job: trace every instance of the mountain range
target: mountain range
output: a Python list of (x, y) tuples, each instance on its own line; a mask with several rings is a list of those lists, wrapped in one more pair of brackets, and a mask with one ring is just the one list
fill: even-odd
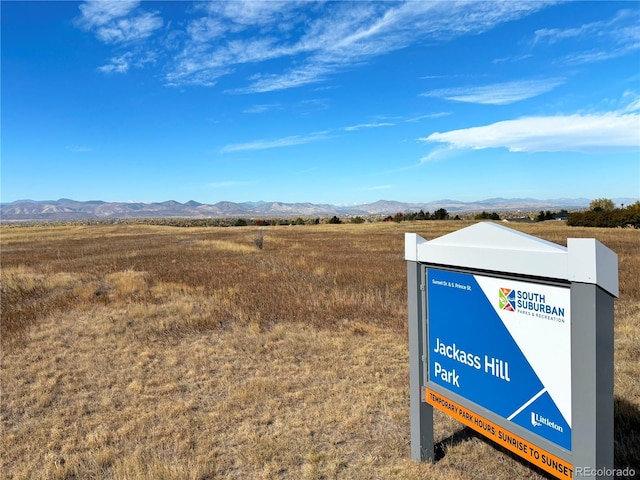
[[(574, 210), (588, 207), (590, 200), (585, 198), (565, 198), (542, 200), (527, 198), (493, 198), (480, 201), (468, 202), (447, 199), (423, 203), (410, 203), (382, 200), (373, 203), (356, 205), (340, 205), (305, 203), (263, 202), (247, 202), (239, 203), (224, 201), (213, 204), (203, 204), (192, 200), (184, 203), (171, 200), (153, 203), (133, 202), (79, 201), (67, 199), (44, 201), (22, 200), (0, 204), (0, 218), (4, 221), (46, 220), (51, 221), (70, 220), (122, 218), (158, 218), (169, 217), (184, 218), (275, 217), (312, 216), (316, 217), (336, 215), (341, 216), (351, 216), (390, 215), (400, 212), (432, 212), (444, 207), (449, 213), (461, 213), (486, 211), (490, 212), (556, 210), (561, 209)], [(634, 203), (637, 199), (622, 198), (613, 200), (617, 205)]]

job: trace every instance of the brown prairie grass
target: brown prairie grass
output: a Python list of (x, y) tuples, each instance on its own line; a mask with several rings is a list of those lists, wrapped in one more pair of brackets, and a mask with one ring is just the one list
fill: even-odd
[[(403, 232), (412, 230), (430, 240), (469, 224), (462, 222), (420, 222), (396, 224), (262, 227), (262, 249), (255, 244), (256, 231), (249, 228), (180, 228), (147, 226), (1, 227), (2, 265), (2, 355), (0, 412), (2, 417), (0, 478), (67, 479), (73, 478), (152, 479), (265, 478), (423, 479), (546, 478), (508, 453), (499, 450), (437, 411), (435, 421), (440, 460), (433, 464), (416, 464), (409, 457), (408, 358), (406, 331), (406, 270)], [(596, 237), (619, 255), (620, 297), (615, 303), (616, 466), (640, 468), (640, 236), (637, 231), (569, 228), (557, 221), (514, 227), (562, 245), (568, 237)]]

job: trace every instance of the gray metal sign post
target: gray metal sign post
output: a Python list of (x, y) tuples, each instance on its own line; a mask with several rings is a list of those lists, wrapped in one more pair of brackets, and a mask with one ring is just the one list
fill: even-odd
[(483, 222), (429, 241), (409, 232), (405, 238), (405, 257), (407, 261), (410, 373), (411, 458), (417, 461), (434, 460), (433, 408), (439, 409), (535, 465), (559, 478), (613, 478), (613, 298), (618, 295), (617, 255), (595, 239), (569, 239), (565, 247), (492, 223)]

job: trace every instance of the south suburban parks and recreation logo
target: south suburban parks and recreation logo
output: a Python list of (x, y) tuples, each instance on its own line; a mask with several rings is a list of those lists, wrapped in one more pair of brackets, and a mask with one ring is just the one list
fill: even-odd
[(543, 293), (501, 287), (499, 290), (499, 309), (504, 311), (515, 312), (555, 321), (561, 322), (565, 322), (565, 308), (554, 305), (551, 305), (546, 302), (546, 297)]
[(514, 311), (516, 306), (515, 297), (515, 290), (507, 288), (499, 288), (499, 307), (501, 310)]

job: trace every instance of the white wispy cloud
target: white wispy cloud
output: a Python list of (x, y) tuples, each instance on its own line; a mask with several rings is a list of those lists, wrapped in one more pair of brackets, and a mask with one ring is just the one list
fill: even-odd
[(324, 131), (325, 132), (317, 132), (307, 135), (296, 135), (270, 140), (259, 140), (243, 143), (233, 144), (229, 144), (223, 147), (220, 151), (222, 153), (228, 153), (241, 151), (260, 150), (285, 147), (310, 143), (326, 139), (328, 132)]
[(361, 190), (366, 191), (373, 191), (386, 190), (390, 189), (395, 188), (395, 185), (391, 184), (387, 184), (385, 185), (380, 185), (362, 188)]
[(227, 28), (222, 20), (215, 18), (203, 17), (205, 18), (199, 18), (191, 22), (187, 27), (187, 32), (193, 42), (200, 43), (205, 43), (223, 37), (227, 30)]
[(387, 122), (379, 122), (375, 123), (365, 123), (344, 127), (325, 130), (303, 135), (293, 135), (275, 139), (268, 140), (262, 139), (243, 143), (229, 144), (223, 147), (220, 151), (222, 153), (227, 153), (252, 150), (261, 150), (285, 147), (310, 143), (328, 139), (340, 132), (351, 132), (363, 129), (395, 126), (395, 123)]
[(351, 126), (344, 127), (345, 132), (346, 131), (354, 131), (367, 128), (375, 128), (392, 126), (396, 125), (394, 123), (386, 122), (380, 122), (378, 123), (367, 123), (359, 124)]
[(163, 25), (163, 20), (156, 13), (146, 12), (134, 17), (118, 19), (96, 29), (96, 35), (103, 43), (112, 44), (128, 42), (144, 39), (150, 36)]
[(130, 52), (128, 52), (120, 56), (111, 58), (108, 64), (98, 67), (98, 70), (104, 73), (126, 73), (129, 69), (132, 56)]
[[(588, 37), (591, 39), (595, 36), (619, 36), (621, 32), (615, 30), (628, 26), (630, 22), (637, 24), (638, 16), (638, 12), (630, 9), (621, 9), (611, 19), (587, 23), (577, 27), (561, 29), (556, 28), (548, 29), (540, 29), (535, 32), (534, 43), (545, 42), (553, 43), (572, 38)], [(625, 36), (630, 32), (623, 32), (622, 35)], [(638, 34), (633, 34), (636, 38)]]
[(619, 57), (629, 54), (636, 50), (640, 49), (640, 41), (634, 43), (630, 43), (611, 49), (592, 49), (568, 55), (563, 60), (570, 64), (577, 64), (597, 62)]
[(627, 104), (623, 105), (621, 111), (625, 113), (636, 112), (640, 112), (640, 94), (636, 92), (630, 91), (625, 91), (622, 98)]
[(452, 101), (471, 103), (499, 105), (505, 105), (537, 96), (550, 91), (554, 88), (565, 83), (565, 79), (561, 78), (553, 78), (542, 80), (520, 80), (480, 86), (440, 89), (434, 90), (421, 94), (421, 96), (443, 98)]
[[(460, 155), (464, 150), (460, 149), (457, 149), (451, 145), (442, 145), (438, 144), (426, 155), (420, 158), (419, 162), (401, 166), (389, 170), (385, 173), (391, 174), (410, 171), (420, 168), (424, 165), (430, 163), (447, 160), (453, 157)], [(420, 141), (427, 142), (426, 138), (421, 138)]]
[(512, 2), (506, 1), (453, 3), (448, 1), (410, 2), (397, 3), (375, 2), (335, 2), (330, 5), (340, 11), (312, 19), (305, 35), (282, 50), (283, 54), (301, 57), (300, 65), (287, 71), (268, 74), (253, 79), (254, 83), (236, 92), (245, 93), (264, 92), (291, 88), (324, 80), (334, 73), (348, 66), (368, 61), (372, 58), (406, 47), (417, 40), (426, 38), (447, 39), (462, 35), (481, 33), (501, 23), (519, 18), (544, 7), (546, 2)]
[(140, 1), (120, 0), (116, 1), (108, 0), (91, 0), (80, 5), (81, 16), (76, 19), (76, 25), (88, 31), (92, 31), (101, 42), (108, 44), (117, 44), (137, 41), (147, 38), (163, 26), (163, 21), (157, 12), (139, 11)]
[(81, 18), (77, 19), (78, 24), (85, 28), (90, 29), (94, 27), (105, 25), (116, 19), (127, 15), (140, 4), (140, 0), (124, 0), (116, 1), (94, 0), (89, 0), (80, 5), (79, 8), (82, 14)]
[(286, 23), (288, 17), (295, 13), (295, 8), (300, 5), (306, 2), (303, 0), (279, 0), (265, 1), (243, 0), (204, 2), (200, 5), (202, 9), (210, 14), (218, 16), (239, 25), (249, 26), (254, 25), (262, 25), (280, 22)]
[[(555, 28), (551, 29), (540, 29), (535, 32), (534, 45), (543, 44), (552, 44), (573, 41), (576, 45), (575, 51), (567, 55), (562, 59), (565, 63), (572, 64), (590, 63), (623, 56), (640, 49), (640, 11), (636, 9), (621, 9), (611, 19), (583, 24), (578, 27), (562, 29)], [(589, 45), (588, 49), (580, 46), (584, 44)]]
[(522, 54), (520, 55), (510, 56), (497, 58), (493, 60), (492, 59), (492, 63), (496, 64), (508, 62), (517, 62), (528, 59), (533, 57), (533, 55), (531, 54)]
[(419, 115), (408, 117), (403, 119), (404, 122), (410, 123), (417, 122), (422, 120), (427, 119), (439, 118), (451, 115), (451, 113), (449, 112), (434, 112), (436, 113), (432, 113)]
[(434, 74), (430, 75), (427, 75), (419, 77), (419, 78), (423, 80), (446, 79), (472, 78), (476, 77), (478, 75), (464, 74)]
[[(445, 146), (436, 148), (428, 154), (420, 159), (419, 165), (432, 162), (437, 161), (443, 160), (451, 156), (454, 151), (454, 147), (450, 145)], [(426, 139), (420, 139), (424, 141)]]
[(599, 114), (581, 114), (529, 117), (498, 122), (488, 125), (435, 133), (420, 139), (425, 142), (434, 142), (445, 143), (456, 149), (471, 149), (505, 148), (513, 152), (582, 152), (586, 153), (603, 152), (640, 152), (640, 113), (631, 113), (607, 112)]
[(118, 73), (123, 74), (129, 71), (130, 67), (141, 68), (148, 64), (152, 64), (156, 62), (156, 59), (153, 52), (139, 52), (127, 51), (121, 55), (111, 58), (108, 63), (97, 68), (97, 70), (107, 74)]
[(251, 77), (253, 83), (247, 87), (239, 88), (228, 91), (231, 93), (261, 93), (287, 89), (296, 87), (325, 80), (328, 75), (333, 71), (329, 68), (322, 65), (306, 65), (306, 66), (293, 70), (284, 74), (259, 74)]
[(281, 104), (257, 104), (259, 105), (254, 105), (243, 110), (243, 113), (251, 113), (255, 114), (262, 113), (275, 110), (280, 110), (283, 108)]
[[(328, 80), (337, 73), (418, 42), (449, 40), (460, 36), (480, 34), (504, 23), (530, 15), (556, 2), (503, 0), (453, 2), (448, 0), (383, 2), (375, 1), (333, 2), (235, 0), (195, 3), (185, 7), (186, 21), (165, 23), (160, 12), (149, 8), (147, 2), (91, 0), (79, 5), (80, 15), (75, 22), (78, 27), (91, 32), (102, 42), (114, 47), (111, 59), (98, 69), (106, 73), (123, 73), (149, 64), (139, 59), (152, 57), (160, 64), (160, 76), (168, 86), (196, 85), (213, 86), (223, 77), (246, 70), (245, 84), (236, 81), (236, 87), (225, 92), (239, 94), (284, 90)], [(576, 49), (565, 57), (566, 63), (582, 63), (626, 54), (640, 48), (637, 9), (623, 9), (614, 18), (567, 29), (541, 29), (536, 32), (534, 46), (584, 38), (596, 39), (596, 48)], [(502, 92), (488, 92), (497, 85), (457, 91), (434, 91), (427, 94), (464, 102), (506, 104), (543, 93), (561, 83), (560, 78), (555, 85), (543, 81), (500, 85)], [(124, 58), (123, 46), (132, 55)]]
[[(243, 0), (204, 2), (191, 6), (188, 13), (192, 18), (182, 23), (168, 24), (166, 29), (159, 13), (147, 10), (144, 1), (88, 1), (80, 5), (81, 16), (76, 23), (80, 28), (93, 32), (100, 41), (116, 46), (153, 38), (147, 48), (153, 49), (163, 45), (166, 63), (162, 66), (166, 85), (215, 85), (219, 78), (237, 71), (241, 65), (259, 64), (264, 66), (258, 74), (248, 76), (246, 85), (229, 91), (235, 93), (254, 93), (287, 89), (322, 81), (342, 70), (425, 39), (449, 39), (457, 36), (481, 33), (502, 23), (522, 17), (545, 7), (548, 2), (517, 2), (510, 0), (495, 0), (491, 2), (452, 2), (445, 0), (422, 2), (411, 1), (391, 2), (366, 1), (346, 2), (260, 1)], [(101, 70), (107, 72), (124, 72), (133, 66), (142, 65), (134, 59), (127, 63), (110, 61)], [(115, 52), (113, 59), (122, 56), (122, 52)], [(282, 62), (268, 62), (272, 60), (286, 60)]]
[[(243, 143), (229, 144), (223, 147), (220, 151), (222, 153), (227, 153), (252, 150), (261, 150), (299, 145), (309, 143), (326, 140), (344, 132), (351, 132), (366, 129), (397, 126), (397, 122), (379, 121), (334, 128), (303, 135), (293, 135), (275, 139), (268, 140), (262, 139)], [(437, 112), (439, 113), (428, 114), (406, 118), (401, 118), (396, 121), (400, 122), (415, 122), (424, 118), (436, 118), (441, 116), (448, 115), (448, 113)], [(273, 107), (272, 105), (257, 105), (253, 109), (245, 110), (245, 112), (252, 113), (261, 112)]]

